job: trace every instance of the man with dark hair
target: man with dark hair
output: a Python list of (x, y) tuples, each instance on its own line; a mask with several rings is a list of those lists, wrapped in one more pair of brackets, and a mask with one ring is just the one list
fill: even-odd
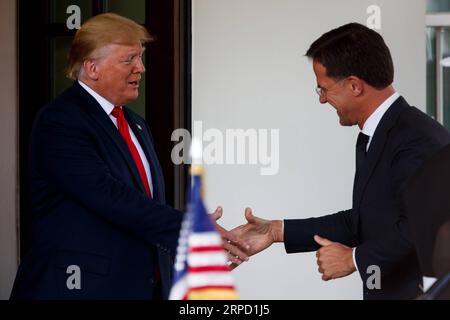
[(313, 68), (317, 81), (317, 91), (321, 104), (328, 103), (336, 109), (341, 125), (346, 126), (358, 125), (360, 131), (356, 145), (356, 169), (353, 192), (353, 204), (351, 209), (316, 218), (292, 220), (266, 220), (253, 216), (251, 209), (246, 209), (245, 216), (248, 222), (232, 231), (251, 245), (251, 254), (255, 254), (276, 242), (284, 242), (287, 253), (316, 251), (317, 261), (322, 278), (326, 281), (346, 276), (357, 270), (363, 281), (364, 299), (413, 299), (419, 294), (422, 277), (413, 243), (410, 237), (408, 223), (401, 197), (408, 181), (423, 161), (436, 151), (450, 142), (450, 136), (445, 128), (415, 107), (411, 107), (392, 87), (394, 72), (393, 63), (388, 47), (378, 33), (360, 24), (350, 23), (326, 33), (313, 43), (305, 55), (312, 60)]
[(394, 77), (394, 68), (392, 58), (390, 52), (383, 39), (378, 33), (360, 24), (354, 23), (350, 23), (325, 34), (314, 42), (307, 51), (306, 56), (314, 61), (320, 62), (327, 70), (327, 76), (336, 79), (343, 79), (352, 75), (364, 80), (368, 84), (373, 87), (380, 90), (387, 88), (393, 83)]

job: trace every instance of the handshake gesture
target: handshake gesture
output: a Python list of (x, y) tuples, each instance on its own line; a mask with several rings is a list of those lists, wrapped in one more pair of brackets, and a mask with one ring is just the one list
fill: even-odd
[[(233, 269), (244, 262), (248, 261), (250, 256), (254, 255), (264, 250), (276, 242), (284, 242), (284, 237), (283, 222), (280, 220), (267, 220), (254, 216), (251, 208), (246, 208), (244, 215), (247, 223), (239, 226), (229, 231), (220, 226), (217, 222), (222, 216), (223, 212), (222, 208), (218, 207), (215, 212), (211, 214), (211, 218), (216, 221), (216, 227), (224, 241), (224, 248), (228, 251), (230, 268)], [(322, 279), (326, 281), (346, 276), (357, 270), (353, 261), (353, 249), (340, 243), (331, 241), (315, 234), (314, 239), (320, 248), (316, 253), (318, 270), (322, 275)]]
[[(216, 223), (216, 227), (224, 240), (224, 248), (228, 251), (230, 264), (231, 269), (238, 266), (243, 262), (249, 260), (249, 257), (265, 249), (275, 242), (283, 242), (282, 223), (280, 220), (272, 221), (259, 218), (254, 216), (250, 208), (246, 208), (245, 211), (246, 224), (237, 227), (230, 231), (228, 231)], [(221, 218), (223, 212), (221, 207), (218, 207), (211, 217), (216, 221)]]

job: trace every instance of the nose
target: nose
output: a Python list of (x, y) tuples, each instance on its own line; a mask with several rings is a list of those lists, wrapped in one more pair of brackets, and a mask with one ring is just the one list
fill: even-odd
[(145, 71), (146, 70), (142, 60), (142, 58), (138, 58), (135, 68), (135, 72), (138, 73), (144, 73)]

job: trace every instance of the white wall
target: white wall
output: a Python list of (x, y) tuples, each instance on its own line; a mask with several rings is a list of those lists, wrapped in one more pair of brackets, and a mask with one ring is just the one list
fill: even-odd
[[(382, 34), (391, 50), (396, 68), (395, 87), (408, 101), (425, 110), (425, 0), (319, 0), (315, 1), (297, 0), (193, 0), (193, 120), (202, 120), (205, 128), (280, 128), (280, 170), (276, 176), (260, 176), (258, 166), (228, 165), (206, 166), (206, 200), (210, 210), (220, 203), (224, 208), (223, 226), (230, 227), (242, 223), (244, 206), (252, 207), (256, 215), (270, 219), (303, 218), (331, 213), (338, 210), (350, 208), (354, 170), (354, 146), (358, 129), (339, 127), (337, 115), (330, 106), (319, 104), (314, 88), (316, 83), (310, 62), (303, 56), (311, 43), (326, 31), (352, 21), (366, 23), (368, 5), (378, 4), (382, 11)], [(261, 253), (234, 271), (240, 296), (245, 299), (360, 299), (362, 295), (362, 282), (356, 273), (349, 277), (325, 283), (319, 278), (314, 253), (286, 255), (283, 245), (278, 244)]]
[(17, 120), (16, 53), (16, 14), (15, 1), (0, 1), (0, 80), (0, 148), (1, 152), (0, 161), (0, 299), (6, 299), (9, 297), (17, 267), (16, 197), (17, 193), (17, 134), (16, 136)]

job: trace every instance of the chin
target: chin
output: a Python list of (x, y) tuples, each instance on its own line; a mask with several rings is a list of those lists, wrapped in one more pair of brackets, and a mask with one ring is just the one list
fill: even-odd
[(339, 121), (341, 126), (352, 126), (355, 124), (351, 123), (353, 122), (347, 121), (344, 119), (340, 118)]
[(137, 99), (139, 95), (136, 93), (137, 94), (130, 95), (127, 100), (128, 101), (127, 104), (132, 102), (136, 100)]

